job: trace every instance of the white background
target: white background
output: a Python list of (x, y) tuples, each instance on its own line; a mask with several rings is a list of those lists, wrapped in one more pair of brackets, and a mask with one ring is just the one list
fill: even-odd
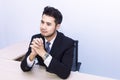
[(30, 41), (31, 36), (34, 34), (39, 33), (39, 26), (42, 12), (44, 7), (48, 5), (58, 8), (63, 14), (64, 18), (61, 27), (60, 31), (62, 31), (66, 35), (76, 40), (79, 40), (79, 61), (83, 63), (81, 67), (80, 72), (93, 74), (96, 75), (120, 79), (120, 28), (120, 0), (0, 0), (0, 49), (18, 42), (25, 41)]

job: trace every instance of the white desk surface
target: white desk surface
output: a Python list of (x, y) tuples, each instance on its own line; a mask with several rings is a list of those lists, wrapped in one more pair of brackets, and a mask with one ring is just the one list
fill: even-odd
[(29, 44), (30, 43), (26, 41), (22, 41), (24, 42), (17, 43), (9, 46), (2, 49), (0, 49), (0, 58), (12, 60), (17, 58), (23, 55), (27, 52)]
[[(0, 80), (63, 80), (61, 79), (54, 74), (53, 74), (46, 72), (44, 68), (36, 65), (37, 66), (34, 66), (32, 70), (28, 72), (23, 72), (20, 67), (20, 62), (10, 60), (0, 59)], [(113, 79), (102, 77), (97, 76), (83, 73), (75, 72), (71, 72), (71, 74), (67, 80), (116, 80), (114, 79)]]

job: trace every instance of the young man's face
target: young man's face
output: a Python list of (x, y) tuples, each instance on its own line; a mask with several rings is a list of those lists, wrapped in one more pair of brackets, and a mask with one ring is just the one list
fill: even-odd
[(57, 28), (58, 30), (59, 25), (56, 25), (55, 22), (55, 18), (52, 17), (44, 14), (42, 17), (41, 24), (40, 23), (40, 28), (41, 34), (45, 37), (51, 37), (55, 35)]

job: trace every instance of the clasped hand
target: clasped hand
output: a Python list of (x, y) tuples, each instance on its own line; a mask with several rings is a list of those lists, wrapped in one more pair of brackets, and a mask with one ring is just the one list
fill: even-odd
[(37, 54), (42, 57), (45, 55), (46, 51), (44, 50), (44, 46), (42, 38), (35, 38), (34, 40), (33, 38), (32, 44), (30, 46), (32, 50), (31, 54), (34, 56), (38, 55)]

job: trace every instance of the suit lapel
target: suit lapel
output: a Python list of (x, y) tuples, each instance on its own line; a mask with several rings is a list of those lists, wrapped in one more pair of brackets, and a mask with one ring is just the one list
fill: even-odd
[(63, 37), (63, 34), (59, 32), (57, 32), (57, 36), (52, 46), (50, 53), (51, 55), (55, 55), (58, 51), (58, 50), (61, 46), (62, 41)]

